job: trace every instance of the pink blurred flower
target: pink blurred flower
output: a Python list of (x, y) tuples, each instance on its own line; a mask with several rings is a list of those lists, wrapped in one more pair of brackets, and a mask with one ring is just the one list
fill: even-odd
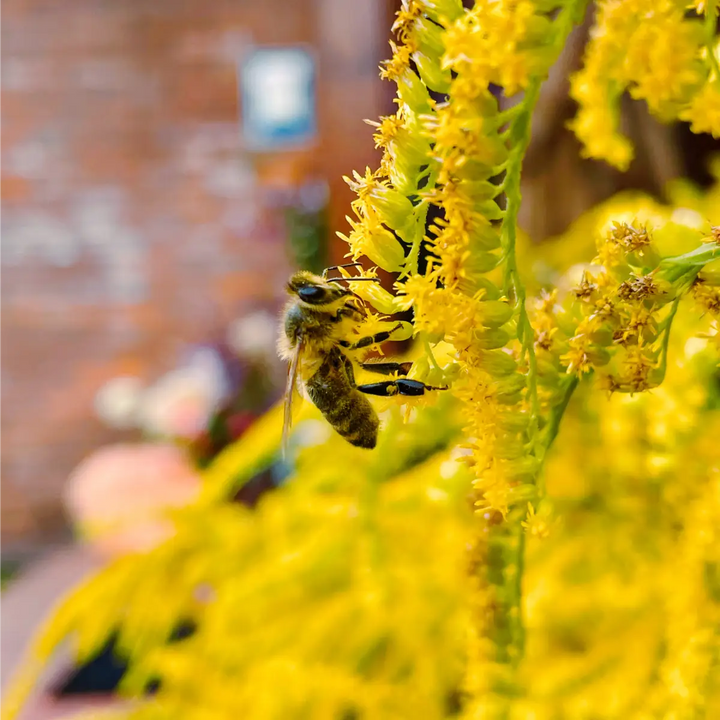
[(227, 396), (228, 386), (226, 374), (220, 357), (210, 349), (203, 349), (195, 352), (187, 365), (166, 374), (143, 394), (137, 414), (140, 427), (152, 435), (169, 438), (194, 438), (205, 430), (211, 417), (220, 407)]
[(129, 552), (149, 550), (168, 538), (173, 532), (172, 524), (164, 514), (168, 509), (188, 505), (197, 497), (200, 487), (200, 477), (182, 450), (172, 445), (158, 444), (120, 444), (102, 448), (85, 459), (72, 473), (65, 488), (65, 502), (70, 516), (83, 539), (107, 556), (116, 556)]

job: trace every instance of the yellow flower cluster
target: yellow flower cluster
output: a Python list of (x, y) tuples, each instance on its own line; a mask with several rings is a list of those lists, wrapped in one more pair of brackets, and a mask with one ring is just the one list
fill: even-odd
[[(424, 367), (454, 379), (452, 391), (461, 401), (466, 422), (462, 461), (473, 469), (474, 504), (481, 517), (474, 553), (473, 621), (469, 653), (472, 658), (464, 689), (474, 700), (468, 715), (499, 711), (506, 701), (499, 689), (511, 683), (523, 641), (519, 621), (519, 578), (523, 539), (522, 512), (536, 493), (535, 483), (540, 461), (537, 444), (539, 422), (531, 328), (526, 314), (524, 290), (516, 268), (514, 252), (521, 161), (529, 139), (530, 118), (542, 78), (560, 50), (583, 2), (536, 3), (531, 0), (478, 1), (467, 11), (458, 3), (441, 14), (432, 3), (410, 0), (404, 3), (395, 26), (399, 44), (392, 44), (393, 56), (385, 65), (383, 76), (398, 83), (398, 113), (377, 125), (376, 144), (384, 153), (379, 172), (348, 181), (359, 196), (353, 205), (359, 221), (348, 239), (354, 259), (363, 251), (387, 270), (402, 271), (397, 293), (413, 310), (415, 331), (427, 347), (429, 360)], [(405, 262), (387, 263), (381, 246), (367, 247), (382, 236), (372, 228), (377, 216), (399, 240), (411, 245)], [(501, 114), (491, 85), (501, 85), (507, 97), (523, 90), (525, 95), (513, 108)], [(454, 361), (440, 369), (429, 344), (442, 341), (454, 349)], [(418, 274), (418, 259), (422, 244), (431, 255), (426, 272)], [(437, 207), (439, 218), (424, 236), (429, 204)], [(514, 506), (521, 509), (506, 526), (502, 524)], [(429, 89), (444, 94), (442, 102), (430, 98)]]
[[(404, 279), (395, 298), (374, 288), (361, 288), (357, 292), (383, 312), (413, 306), (416, 333), (435, 343), (446, 339), (455, 349), (462, 376), (455, 391), (467, 402), (471, 453), (465, 460), (477, 468), (478, 504), (507, 513), (513, 486), (534, 471), (521, 437), (530, 422), (527, 411), (515, 407), (523, 402), (525, 381), (512, 354), (502, 349), (517, 335), (517, 307), (507, 299), (510, 287), (499, 287), (493, 274), (502, 262), (504, 212), (495, 200), (506, 188), (490, 179), (502, 172), (509, 160), (508, 117), (502, 116), (490, 89), (491, 82), (505, 82), (513, 92), (528, 83), (528, 71), (548, 56), (548, 20), (536, 13), (532, 2), (477, 3), (472, 10), (464, 10), (460, 2), (435, 3), (410, 0), (404, 3), (394, 26), (399, 42), (381, 74), (398, 85), (398, 112), (376, 124), (375, 141), (384, 153), (379, 171), (347, 180), (359, 197), (352, 205), (358, 220), (351, 220), (353, 231), (347, 239), (353, 259), (365, 255), (388, 271), (401, 271)], [(424, 242), (435, 256), (427, 273), (417, 274), (417, 261)], [(425, 226), (429, 204), (439, 206), (442, 215), (426, 239)], [(431, 100), (429, 90), (447, 94), (444, 103)], [(505, 453), (495, 453), (496, 438), (501, 441)], [(401, 243), (411, 245), (406, 258)], [(438, 367), (430, 350), (430, 366)], [(445, 374), (457, 374), (446, 364)]]
[(619, 133), (619, 102), (626, 90), (633, 98), (645, 101), (651, 112), (664, 121), (679, 119), (690, 122), (693, 132), (706, 132), (720, 138), (720, 44), (716, 37), (716, 2), (695, 3), (696, 12), (705, 14), (705, 20), (689, 17), (686, 12), (689, 3), (684, 0), (600, 0), (583, 67), (571, 80), (571, 93), (579, 105), (578, 114), (570, 125), (584, 146), (585, 156), (604, 160), (621, 169), (626, 169), (633, 158), (633, 149), (628, 139)]
[[(702, 312), (707, 313), (712, 319), (710, 331), (707, 336), (715, 345), (720, 355), (720, 258), (705, 265), (699, 273), (693, 285), (692, 292), (694, 297)], [(711, 226), (710, 234), (703, 239), (709, 245), (720, 245), (720, 226)]]
[[(658, 386), (665, 376), (669, 334), (682, 295), (690, 290), (704, 311), (715, 317), (720, 307), (720, 277), (717, 272), (720, 257), (715, 242), (703, 243), (703, 232), (694, 227), (671, 221), (668, 213), (646, 212), (643, 218), (601, 220), (595, 232), (598, 238), (597, 256), (591, 265), (576, 266), (574, 274), (581, 276), (560, 295), (556, 290), (538, 300), (533, 320), (536, 331), (536, 350), (542, 399), (551, 406), (557, 397), (559, 378), (566, 373), (581, 375), (596, 370), (602, 387), (611, 392), (639, 392)], [(681, 245), (686, 252), (677, 255), (673, 254)]]
[[(387, 431), (374, 454), (355, 448), (327, 429), (318, 412), (312, 410), (297, 426), (300, 435), (316, 435), (315, 444), (302, 450), (292, 482), (266, 496), (255, 511), (225, 500), (276, 455), (280, 441), (281, 407), (218, 458), (206, 474), (204, 496), (197, 505), (174, 513), (176, 534), (169, 542), (144, 554), (121, 558), (79, 587), (61, 604), (33, 647), (32, 663), (35, 673), (67, 637), (76, 659), (87, 660), (118, 630), (120, 653), (131, 658), (131, 669), (123, 681), (123, 693), (141, 699), (122, 714), (134, 720), (205, 720), (363, 717), (440, 720), (456, 704), (463, 671), (467, 624), (465, 555), (472, 529), (472, 514), (466, 500), (468, 476), (444, 448), (460, 432), (450, 395), (418, 414), (414, 422), (404, 423), (396, 411), (386, 418)], [(198, 628), (182, 641), (168, 642), (178, 625), (190, 622)], [(3, 695), (4, 718), (17, 711), (21, 698)], [(160, 692), (142, 700), (147, 683), (162, 678)]]
[[(464, 408), (448, 393), (405, 424), (396, 409), (390, 411), (375, 454), (353, 448), (329, 430), (309, 404), (298, 426), (298, 435), (315, 438), (299, 454), (292, 480), (263, 499), (254, 512), (227, 502), (237, 488), (273, 461), (280, 444), (281, 408), (276, 409), (211, 464), (200, 503), (175, 515), (176, 536), (150, 553), (120, 559), (64, 599), (33, 647), (33, 674), (66, 638), (78, 658), (90, 658), (118, 628), (121, 650), (132, 663), (122, 691), (136, 700), (123, 717), (159, 720), (249, 717), (253, 720), (366, 716), (386, 720), (500, 716), (549, 720), (558, 717), (639, 720), (661, 717), (715, 718), (720, 712), (720, 453), (720, 387), (717, 382), (717, 356), (705, 337), (710, 316), (702, 318), (689, 300), (680, 303), (670, 335), (666, 381), (651, 393), (616, 394), (609, 399), (590, 384), (581, 384), (546, 463), (547, 492), (522, 521), (525, 505), (508, 514), (490, 513), (480, 534), (466, 498), (472, 476), (456, 459), (466, 456), (461, 437)], [(533, 251), (561, 272), (597, 228), (625, 243), (612, 221), (648, 228), (658, 254), (681, 256), (698, 247), (698, 234), (707, 235), (704, 251), (717, 245), (713, 233), (692, 226), (717, 209), (718, 187), (705, 203), (666, 209), (646, 200), (614, 201), (580, 221), (565, 237)], [(167, 643), (176, 625), (191, 620), (198, 626), (192, 637)], [(579, 285), (577, 277), (546, 296), (545, 305), (558, 306), (559, 293)], [(162, 678), (159, 691), (150, 697), (142, 695), (148, 679)], [(19, 700), (9, 692), (2, 699), (8, 718)], [(697, 276), (711, 280), (716, 270), (711, 262)], [(514, 599), (522, 584), (522, 605)]]

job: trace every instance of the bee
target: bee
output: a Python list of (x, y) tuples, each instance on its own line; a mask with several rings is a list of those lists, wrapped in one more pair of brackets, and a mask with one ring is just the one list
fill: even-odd
[[(366, 316), (363, 301), (343, 284), (362, 281), (379, 282), (378, 278), (362, 277), (328, 277), (329, 271), (360, 265), (352, 263), (328, 268), (320, 276), (306, 271), (295, 272), (286, 287), (290, 298), (284, 310), (278, 349), (281, 357), (289, 362), (283, 429), (283, 447), (287, 448), (287, 439), (291, 424), (293, 399), (300, 385), (331, 426), (346, 440), (354, 446), (371, 449), (376, 446), (379, 427), (379, 417), (366, 396), (371, 395), (390, 397), (394, 395), (419, 396), (430, 390), (443, 390), (406, 377), (412, 366), (411, 362), (359, 362), (353, 356), (357, 351), (388, 340), (403, 324), (367, 337), (353, 338), (353, 332)], [(355, 364), (365, 370), (384, 375), (395, 375), (395, 379), (359, 385), (355, 381)]]

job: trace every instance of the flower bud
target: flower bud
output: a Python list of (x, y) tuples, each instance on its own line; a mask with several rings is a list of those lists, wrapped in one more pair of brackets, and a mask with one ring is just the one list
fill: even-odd
[(611, 357), (608, 351), (602, 347), (590, 346), (586, 349), (586, 353), (591, 364), (595, 367), (600, 367), (605, 365), (610, 362)]
[(598, 328), (590, 331), (587, 334), (592, 343), (602, 347), (607, 347), (613, 344), (614, 338), (614, 334), (610, 327), (604, 324)]
[(394, 134), (387, 142), (388, 149), (394, 160), (401, 160), (408, 164), (419, 166), (427, 164), (430, 154), (430, 145), (427, 139), (418, 134), (413, 132), (407, 127), (400, 127), (394, 130)]
[(501, 260), (500, 256), (487, 252), (474, 252), (468, 251), (468, 256), (464, 264), (464, 268), (470, 276), (479, 275), (483, 275), (495, 269)]
[(358, 196), (357, 200), (353, 201), (352, 205), (358, 215), (366, 221), (370, 218), (374, 220), (376, 215), (380, 222), (385, 224), (394, 229), (400, 234), (414, 224), (413, 206), (409, 199), (383, 181), (378, 179), (368, 167), (364, 176), (354, 171), (352, 178), (345, 176), (344, 180)]
[(492, 350), (504, 347), (510, 339), (508, 332), (501, 328), (488, 329), (478, 330), (473, 333), (474, 337), (474, 346), (484, 350)]
[(451, 82), (451, 76), (449, 71), (442, 69), (439, 60), (420, 52), (413, 53), (413, 58), (421, 78), (426, 86), (436, 92), (445, 94), (450, 90)]
[(712, 261), (705, 265), (698, 275), (698, 280), (707, 285), (715, 287), (720, 286), (720, 259)]
[[(523, 457), (507, 461), (503, 463), (504, 469), (508, 477), (516, 481), (532, 483), (538, 470), (538, 461), (534, 456), (528, 455), (523, 456)], [(512, 502), (517, 502), (526, 501), (534, 498), (537, 491), (533, 485), (521, 485), (511, 488), (512, 497)]]
[(453, 362), (443, 368), (438, 368), (431, 364), (427, 356), (423, 355), (415, 360), (409, 373), (407, 378), (419, 380), (435, 387), (442, 387), (446, 386), (456, 378), (460, 370), (460, 366)]
[[(525, 47), (547, 45), (547, 37), (552, 37), (553, 31), (553, 22), (537, 12), (528, 18), (523, 43)], [(555, 2), (554, 5), (561, 5), (561, 2)]]
[(395, 296), (378, 283), (368, 282), (353, 283), (352, 286), (353, 293), (368, 303), (380, 313), (384, 315), (391, 315), (408, 309), (412, 301), (406, 296)]
[(560, 379), (559, 381), (560, 374), (556, 364), (544, 358), (538, 356), (536, 359), (538, 377), (541, 384), (546, 387), (559, 385)]
[(658, 252), (652, 245), (648, 245), (637, 251), (630, 253), (626, 256), (626, 261), (632, 268), (637, 269), (644, 273), (648, 273), (657, 267), (660, 262), (661, 258)]
[(407, 227), (411, 223), (413, 208), (412, 204), (406, 197), (396, 190), (386, 187), (381, 187), (373, 191), (371, 204), (385, 224), (395, 229), (399, 232)]
[(508, 302), (500, 300), (483, 300), (478, 303), (475, 310), (478, 323), (489, 328), (498, 327), (508, 322), (513, 315), (514, 309)]
[(424, 10), (433, 20), (440, 21), (453, 21), (460, 17), (464, 12), (462, 0), (422, 0), (422, 5)]
[(479, 358), (480, 366), (490, 375), (498, 378), (513, 374), (517, 368), (517, 362), (510, 354), (501, 350), (478, 350), (476, 354)]
[(518, 391), (514, 393), (500, 393), (495, 396), (495, 400), (499, 405), (508, 406), (513, 406), (517, 405), (522, 402), (523, 396), (521, 391)]
[(500, 460), (514, 460), (522, 457), (527, 454), (527, 449), (521, 437), (516, 433), (507, 433), (496, 437), (493, 453), (494, 457)]
[(520, 373), (513, 373), (497, 380), (493, 384), (493, 389), (500, 395), (509, 395), (524, 390), (527, 383), (527, 378)]
[(491, 221), (502, 220), (505, 214), (501, 207), (492, 198), (484, 202), (478, 203), (474, 208), (477, 213), (487, 220)]
[(379, 223), (374, 221), (370, 218), (365, 218), (359, 223), (347, 218), (353, 228), (349, 237), (339, 232), (335, 233), (350, 246), (353, 257), (366, 256), (374, 263), (388, 272), (399, 272), (405, 261), (405, 254), (402, 246), (392, 233)]
[[(482, 302), (501, 301), (503, 296), (500, 289), (490, 278), (483, 276), (479, 276), (474, 280), (478, 288), (477, 293), (472, 297)], [(489, 326), (491, 322), (481, 322), (481, 324), (485, 324)], [(499, 325), (503, 323), (495, 323)]]
[(454, 175), (460, 180), (468, 179), (473, 180), (489, 179), (497, 175), (497, 166), (494, 166), (488, 162), (482, 161), (476, 158), (463, 158), (462, 164), (458, 167), (454, 167)]
[(561, 334), (570, 337), (574, 336), (578, 325), (582, 319), (582, 314), (579, 308), (575, 305), (571, 305), (570, 307), (560, 306), (555, 315), (555, 321)]
[(420, 165), (412, 163), (407, 156), (401, 154), (393, 157), (389, 150), (386, 155), (386, 160), (383, 165), (385, 169), (391, 185), (403, 195), (408, 196), (414, 195), (418, 193), (418, 185), (420, 177)]
[(414, 335), (414, 327), (412, 323), (403, 321), (396, 323), (397, 329), (392, 331), (391, 334), (390, 341), (397, 342), (409, 339)]
[(398, 96), (414, 113), (421, 114), (430, 112), (430, 99), (427, 88), (423, 82), (413, 70), (409, 68), (397, 78)]
[(516, 410), (508, 410), (499, 414), (495, 420), (497, 426), (506, 432), (513, 432), (517, 433), (526, 431), (530, 424), (532, 419), (531, 415), (527, 412)]

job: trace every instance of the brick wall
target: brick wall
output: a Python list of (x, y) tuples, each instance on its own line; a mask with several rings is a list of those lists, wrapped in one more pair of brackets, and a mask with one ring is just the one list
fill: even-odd
[[(43, 543), (58, 537), (65, 527), (58, 498), (66, 474), (93, 446), (117, 438), (92, 418), (92, 399), (98, 387), (110, 377), (128, 372), (150, 378), (171, 367), (183, 343), (215, 339), (235, 315), (258, 304), (277, 305), (288, 270), (283, 222), (267, 203), (269, 186), (296, 183), (309, 176), (332, 178), (334, 231), (346, 210), (347, 195), (338, 175), (374, 162), (369, 132), (360, 119), (377, 115), (386, 98), (375, 79), (378, 58), (385, 54), (386, 19), (382, 2), (250, 0), (122, 0), (7, 0), (3, 7), (2, 42), (3, 161), (2, 464), (2, 533), (5, 542)], [(250, 43), (314, 42), (320, 53), (321, 136), (319, 150), (253, 158), (241, 150), (236, 63)], [(334, 22), (352, 28), (354, 15), (363, 25), (349, 56), (347, 42), (337, 41)], [(337, 19), (321, 23), (332, 9)]]

